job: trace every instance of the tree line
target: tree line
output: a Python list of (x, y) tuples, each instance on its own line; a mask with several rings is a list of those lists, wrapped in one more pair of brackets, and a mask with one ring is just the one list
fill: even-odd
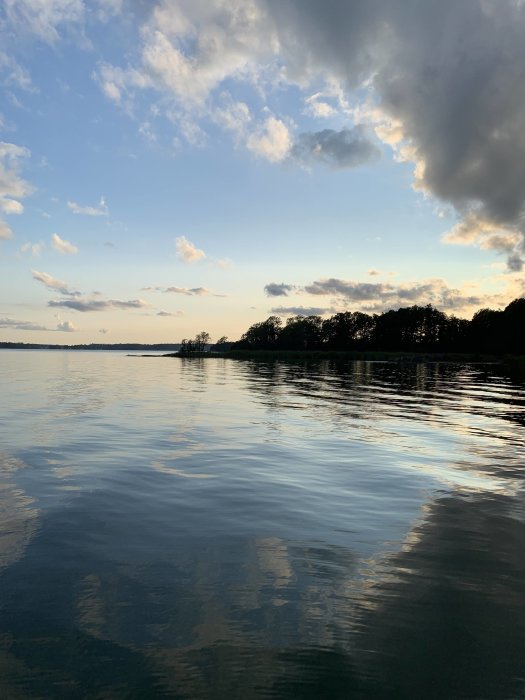
[(231, 349), (254, 350), (292, 350), (317, 351), (322, 350), (345, 351), (358, 350), (506, 354), (525, 354), (525, 298), (517, 298), (503, 310), (481, 309), (469, 320), (446, 314), (430, 305), (424, 306), (416, 305), (371, 315), (357, 311), (340, 312), (326, 319), (316, 315), (289, 317), (284, 325), (280, 317), (272, 315), (264, 321), (253, 324), (242, 336), (240, 340), (230, 345)]

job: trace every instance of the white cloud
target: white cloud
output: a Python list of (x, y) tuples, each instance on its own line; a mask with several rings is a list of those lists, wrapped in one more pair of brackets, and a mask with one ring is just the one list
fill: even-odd
[(233, 262), (231, 259), (227, 258), (223, 258), (221, 259), (217, 259), (213, 260), (213, 264), (217, 267), (224, 270), (228, 270), (232, 268), (233, 266)]
[(290, 133), (283, 121), (271, 116), (253, 133), (248, 136), (246, 140), (246, 145), (248, 149), (260, 157), (264, 158), (274, 163), (283, 161), (288, 155), (292, 146), (292, 141)]
[(60, 321), (57, 325), (57, 331), (66, 332), (73, 332), (77, 331), (77, 329), (71, 321)]
[(203, 250), (199, 249), (184, 236), (179, 236), (176, 240), (177, 257), (184, 262), (192, 264), (206, 258), (206, 255)]
[(54, 233), (51, 239), (53, 248), (62, 254), (68, 254), (72, 255), (77, 254), (79, 249), (74, 245), (67, 241), (60, 238), (58, 234)]
[(88, 206), (82, 206), (73, 201), (68, 201), (67, 204), (68, 208), (75, 214), (95, 217), (102, 216), (109, 216), (109, 211), (105, 201), (104, 197), (101, 197), (99, 203), (98, 207)]
[(21, 246), (19, 250), (20, 253), (24, 254), (29, 252), (33, 257), (38, 257), (45, 248), (45, 243), (41, 241), (37, 243), (32, 243), (30, 240)]
[(4, 9), (5, 15), (12, 28), (21, 35), (29, 33), (35, 35), (46, 43), (53, 44), (59, 39), (59, 28), (68, 25), (79, 25), (83, 22), (85, 15), (85, 8), (82, 0), (4, 0)]
[(0, 207), (4, 212), (9, 215), (18, 215), (23, 213), (24, 208), (22, 204), (16, 200), (5, 198), (0, 201)]
[(2, 81), (5, 85), (19, 88), (28, 92), (35, 92), (36, 90), (32, 82), (31, 78), (27, 70), (16, 61), (13, 56), (8, 55), (4, 52), (0, 51), (0, 76), (2, 76)]
[(98, 8), (96, 12), (97, 19), (103, 22), (106, 22), (122, 13), (123, 9), (123, 0), (94, 0)]
[(56, 278), (52, 276), (47, 273), (34, 270), (32, 270), (32, 278), (38, 281), (50, 289), (57, 291), (65, 295), (74, 295), (79, 294), (76, 292), (71, 292), (67, 284), (63, 281)]
[(4, 221), (0, 219), (0, 240), (7, 240), (11, 238), (12, 238), (13, 234), (11, 229), (8, 224)]
[(323, 93), (318, 92), (306, 98), (305, 101), (306, 113), (316, 118), (326, 118), (334, 116), (338, 114), (338, 110), (323, 99), (324, 95)]
[(11, 143), (4, 142), (0, 142), (0, 207), (6, 214), (20, 214), (23, 210), (23, 206), (18, 200), (27, 197), (32, 191), (32, 187), (20, 177), (19, 173), (23, 160), (30, 156), (30, 152), (27, 148), (21, 147)]

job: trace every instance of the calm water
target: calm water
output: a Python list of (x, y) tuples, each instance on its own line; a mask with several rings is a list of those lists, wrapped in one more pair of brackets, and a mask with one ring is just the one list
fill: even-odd
[(381, 363), (289, 365), (131, 357), (103, 352), (1, 351), (0, 360), (0, 698), (82, 698), (110, 700), (117, 698), (525, 698), (525, 384), (498, 374), (495, 367), (424, 364), (405, 366)]

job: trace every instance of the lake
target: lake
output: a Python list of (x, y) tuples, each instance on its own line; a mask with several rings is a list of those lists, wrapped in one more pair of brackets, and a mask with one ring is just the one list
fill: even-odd
[(130, 357), (110, 352), (4, 351), (0, 352), (0, 697), (9, 699), (260, 698), (525, 698), (525, 383), (490, 365), (372, 363), (368, 362), (289, 364), (226, 360)]

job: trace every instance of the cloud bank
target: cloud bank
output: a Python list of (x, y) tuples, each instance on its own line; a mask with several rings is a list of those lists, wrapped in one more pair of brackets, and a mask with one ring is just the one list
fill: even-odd
[[(290, 159), (311, 165), (321, 163), (333, 168), (353, 167), (373, 160), (379, 153), (376, 137), (392, 148), (397, 159), (414, 163), (414, 187), (455, 208), (459, 225), (447, 234), (445, 241), (488, 248), (507, 255), (511, 270), (520, 270), (524, 253), (525, 177), (525, 93), (523, 89), (525, 57), (525, 4), (519, 0), (370, 0), (332, 0), (322, 3), (312, 0), (209, 0), (205, 3), (192, 0), (158, 0), (141, 25), (137, 53), (127, 65), (101, 64), (96, 78), (107, 97), (120, 105), (137, 99), (142, 90), (155, 91), (168, 101), (166, 109), (181, 137), (192, 132), (186, 125), (212, 118), (255, 154), (275, 163)], [(279, 86), (293, 86), (302, 92), (308, 113), (316, 118), (336, 117), (348, 123), (344, 127), (294, 135), (294, 125), (286, 115), (274, 115), (266, 102), (257, 115), (232, 96), (226, 109), (222, 95), (242, 91), (247, 85), (263, 96)]]

